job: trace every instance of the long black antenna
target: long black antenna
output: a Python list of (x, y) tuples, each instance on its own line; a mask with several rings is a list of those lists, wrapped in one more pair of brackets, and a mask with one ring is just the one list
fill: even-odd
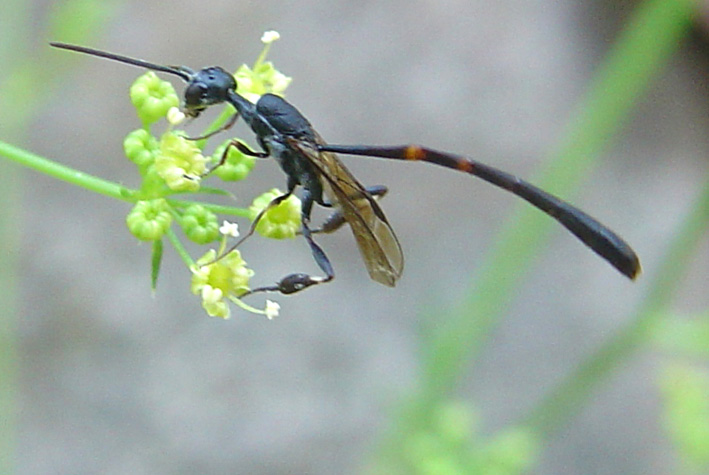
[(103, 51), (91, 48), (57, 42), (50, 42), (51, 46), (58, 48), (87, 54), (125, 63), (136, 66), (162, 72), (173, 74), (178, 76), (187, 82), (191, 81), (195, 73), (189, 68), (182, 66), (165, 66), (152, 63), (142, 60)]

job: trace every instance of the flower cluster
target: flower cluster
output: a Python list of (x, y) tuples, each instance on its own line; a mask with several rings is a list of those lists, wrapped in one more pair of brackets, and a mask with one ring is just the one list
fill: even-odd
[[(192, 272), (192, 292), (201, 297), (203, 307), (209, 315), (225, 318), (230, 316), (229, 302), (233, 302), (245, 310), (272, 318), (278, 314), (279, 305), (268, 300), (264, 309), (256, 309), (243, 302), (240, 298), (250, 293), (249, 282), (255, 271), (248, 268), (240, 252), (235, 249), (225, 252), (227, 241), (239, 235), (236, 224), (225, 222), (219, 227), (217, 212), (254, 219), (281, 192), (272, 190), (254, 199), (250, 208), (235, 208), (171, 199), (172, 194), (200, 192), (231, 196), (230, 192), (213, 187), (203, 188), (202, 180), (212, 174), (225, 181), (245, 180), (254, 166), (256, 160), (233, 146), (234, 139), (227, 139), (208, 156), (203, 151), (204, 142), (191, 139), (183, 132), (174, 129), (185, 120), (185, 114), (178, 108), (180, 101), (172, 85), (151, 71), (140, 76), (130, 88), (130, 97), (143, 127), (128, 134), (124, 141), (124, 153), (136, 166), (142, 179), (140, 188), (128, 196), (135, 204), (125, 220), (129, 230), (138, 240), (154, 242), (153, 275), (157, 276), (162, 255), (161, 241), (165, 236), (174, 246)], [(291, 80), (276, 69), (270, 61), (264, 61), (271, 44), (280, 37), (277, 32), (266, 32), (262, 38), (264, 49), (252, 67), (242, 65), (235, 74), (239, 93), (254, 103), (265, 93), (282, 94)], [(265, 211), (256, 229), (260, 235), (279, 239), (294, 237), (300, 226), (300, 201), (294, 196)], [(172, 224), (177, 224), (189, 241), (205, 246), (220, 240), (219, 250), (211, 249), (195, 262), (172, 230)], [(166, 131), (157, 137), (150, 130), (163, 118), (167, 121)], [(222, 124), (215, 123), (210, 130)]]

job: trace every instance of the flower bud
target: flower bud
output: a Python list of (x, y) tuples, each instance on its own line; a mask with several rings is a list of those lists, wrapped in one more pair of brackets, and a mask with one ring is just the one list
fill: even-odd
[(154, 241), (160, 239), (171, 225), (172, 217), (167, 202), (163, 199), (154, 199), (156, 200), (142, 201), (137, 202), (126, 218), (127, 225), (131, 233), (140, 240), (147, 241)]
[(215, 240), (219, 237), (219, 226), (217, 220), (217, 216), (203, 206), (195, 204), (186, 208), (180, 220), (180, 223), (186, 236), (192, 241), (198, 244), (206, 244)]
[(149, 71), (138, 78), (133, 84), (130, 89), (130, 93), (131, 101), (136, 109), (138, 115), (142, 122), (147, 125), (154, 123), (165, 117), (169, 109), (179, 105), (179, 99), (171, 83), (161, 80), (154, 72)]
[(138, 129), (129, 133), (125, 138), (123, 143), (125, 155), (140, 168), (143, 173), (148, 167), (154, 163), (156, 154), (159, 150), (159, 145), (157, 140), (145, 129)]

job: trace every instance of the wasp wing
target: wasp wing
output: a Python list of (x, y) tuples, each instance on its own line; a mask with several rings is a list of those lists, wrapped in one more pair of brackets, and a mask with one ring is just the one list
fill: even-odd
[(377, 282), (393, 287), (402, 273), (404, 262), (402, 249), (389, 223), (377, 202), (340, 161), (334, 153), (319, 151), (313, 144), (292, 139), (291, 145), (300, 151), (320, 173), (325, 191), (335, 206), (340, 209), (346, 221), (350, 225), (366, 267), (371, 278)]

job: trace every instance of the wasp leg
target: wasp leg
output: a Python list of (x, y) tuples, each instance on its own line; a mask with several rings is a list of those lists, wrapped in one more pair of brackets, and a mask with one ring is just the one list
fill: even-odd
[(184, 137), (188, 140), (195, 141), (204, 140), (209, 138), (223, 131), (230, 129), (236, 122), (239, 116), (238, 112), (231, 116), (227, 122), (222, 126), (215, 130), (199, 136), (193, 137)]
[(290, 294), (298, 292), (311, 286), (328, 282), (334, 279), (334, 272), (331, 263), (322, 248), (316, 243), (312, 237), (312, 232), (309, 226), (311, 212), (314, 200), (311, 194), (308, 190), (304, 190), (302, 198), (302, 234), (310, 247), (314, 259), (317, 264), (324, 273), (325, 277), (316, 277), (303, 273), (295, 273), (287, 275), (274, 285), (257, 288), (250, 291), (245, 295), (261, 292), (279, 292), (283, 294)]
[(260, 152), (250, 149), (247, 145), (242, 142), (238, 141), (234, 141), (236, 148), (244, 154), (250, 156), (258, 158), (267, 158), (271, 155), (267, 152)]
[[(336, 210), (322, 223), (320, 227), (311, 230), (312, 234), (323, 233), (331, 233), (336, 231), (346, 223), (344, 216), (340, 210)], [(366, 188), (366, 191), (376, 199), (380, 199), (382, 197), (388, 192), (388, 188), (383, 185), (375, 185)], [(323, 205), (327, 207), (332, 207), (333, 203), (327, 203)], [(362, 197), (355, 196), (351, 199), (359, 199)]]
[(252, 150), (246, 145), (239, 141), (235, 139), (228, 143), (223, 152), (218, 163), (201, 176), (203, 177), (209, 175), (215, 170), (220, 167), (226, 162), (230, 148), (233, 147), (237, 148), (238, 150), (246, 155), (255, 157), (260, 158), (265, 158), (269, 157), (269, 152), (259, 152)]
[(248, 232), (234, 245), (221, 255), (216, 257), (213, 261), (209, 262), (203, 265), (211, 265), (230, 253), (237, 248), (248, 238), (253, 235), (259, 222), (267, 211), (278, 205), (289, 197), (293, 192), (293, 188), (289, 188), (289, 191), (271, 200), (266, 207), (261, 210), (254, 220)]

